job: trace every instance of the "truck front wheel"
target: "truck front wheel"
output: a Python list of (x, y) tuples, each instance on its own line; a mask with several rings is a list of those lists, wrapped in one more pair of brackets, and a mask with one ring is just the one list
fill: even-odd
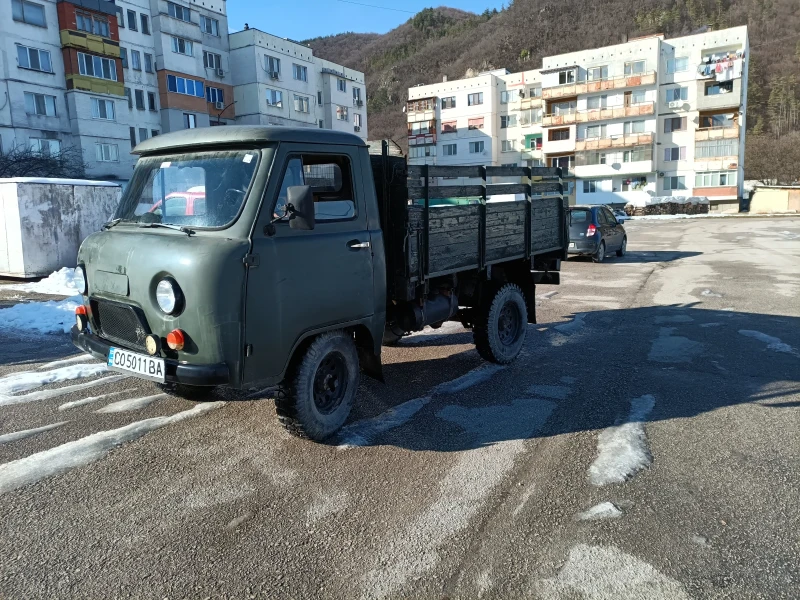
[(500, 364), (508, 364), (517, 357), (523, 346), (528, 322), (526, 303), (522, 291), (518, 285), (509, 283), (497, 288), (485, 298), (480, 307), (475, 310), (476, 321), (473, 330), (474, 341), (479, 354), (488, 361)]
[(332, 435), (344, 424), (351, 410), (360, 380), (360, 371), (356, 346), (352, 336), (342, 331), (324, 333), (314, 339), (299, 359), (295, 361), (278, 389), (275, 402), (277, 415), (282, 424), (291, 434), (307, 439), (322, 440)]

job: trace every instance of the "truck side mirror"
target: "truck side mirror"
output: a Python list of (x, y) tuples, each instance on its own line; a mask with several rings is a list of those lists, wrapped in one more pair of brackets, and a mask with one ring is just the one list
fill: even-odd
[(289, 219), (289, 224), (292, 229), (307, 230), (313, 230), (315, 227), (315, 210), (313, 196), (310, 186), (292, 186), (287, 188), (287, 206), (293, 207)]

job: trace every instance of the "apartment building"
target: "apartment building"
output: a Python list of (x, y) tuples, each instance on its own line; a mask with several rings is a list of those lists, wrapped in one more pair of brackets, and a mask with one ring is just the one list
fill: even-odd
[[(65, 147), (80, 148), (90, 177), (128, 180), (136, 161), (130, 150), (148, 137), (180, 129), (241, 123), (312, 126), (350, 131), (367, 138), (364, 75), (314, 57), (308, 47), (252, 30), (228, 36), (226, 0), (0, 0), (0, 85), (0, 138), (0, 153), (19, 146), (43, 153), (54, 153)], [(269, 103), (269, 85), (285, 94), (286, 102)], [(270, 70), (269, 55), (286, 66)], [(242, 68), (252, 56), (251, 70)], [(241, 90), (234, 87), (238, 76), (242, 82)]]
[(714, 209), (737, 207), (742, 194), (746, 107), (748, 40), (746, 26), (669, 39), (659, 35), (632, 40), (622, 44), (544, 58), (542, 68), (515, 74), (502, 70), (485, 73), (473, 78), (410, 88), (407, 108), (410, 162), (443, 164), (544, 165), (561, 167), (570, 184), (571, 202), (614, 204), (660, 196), (708, 196)]
[(344, 131), (367, 139), (366, 92), (364, 74), (314, 56), (310, 47), (251, 28), (230, 35), (230, 49), (236, 108), (236, 119), (238, 123), (303, 127), (315, 127)]

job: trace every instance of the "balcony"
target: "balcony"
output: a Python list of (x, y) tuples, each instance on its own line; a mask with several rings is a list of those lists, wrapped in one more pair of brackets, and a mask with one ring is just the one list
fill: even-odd
[(549, 88), (542, 89), (542, 97), (546, 99), (551, 99), (560, 98), (601, 91), (633, 87), (637, 87), (645, 85), (654, 85), (656, 81), (656, 72), (648, 72), (648, 73), (626, 76), (613, 77), (611, 78), (567, 84)]
[(728, 156), (722, 157), (695, 158), (694, 167), (695, 171), (720, 171), (735, 170), (738, 168), (739, 158), (738, 156)]
[(437, 99), (434, 97), (415, 100), (409, 100), (407, 103), (407, 119), (408, 123), (433, 120), (436, 116), (436, 105)]
[(67, 89), (77, 89), (102, 94), (108, 94), (124, 96), (124, 83), (76, 74), (68, 74), (66, 76), (66, 84)]
[(86, 50), (95, 54), (110, 56), (117, 58), (120, 57), (120, 49), (119, 42), (93, 34), (70, 30), (61, 30), (60, 35), (61, 45), (64, 47), (73, 47)]
[(532, 97), (528, 97), (520, 99), (520, 110), (525, 110), (533, 108), (540, 108), (542, 105), (542, 98), (540, 97), (530, 98)]
[(718, 139), (734, 139), (739, 138), (739, 128), (738, 124), (726, 127), (718, 127), (700, 128), (695, 131), (695, 141), (704, 141)]
[(723, 109), (727, 108), (736, 109), (741, 105), (742, 98), (741, 91), (741, 79), (737, 79), (730, 82), (720, 82), (731, 84), (732, 91), (705, 96), (705, 91), (707, 84), (703, 85), (698, 81), (697, 110), (708, 110)]
[(435, 132), (425, 134), (409, 135), (408, 138), (408, 146), (418, 146), (431, 145), (436, 144), (437, 140), (437, 136)]
[(617, 106), (598, 109), (584, 110), (571, 110), (554, 114), (545, 115), (541, 126), (545, 127), (595, 121), (647, 115), (653, 115), (655, 111), (655, 102), (646, 102), (638, 104), (623, 106)]
[(576, 142), (576, 151), (590, 150), (613, 149), (641, 145), (648, 145), (653, 143), (654, 134), (650, 132), (646, 133), (637, 133), (619, 136), (615, 136), (604, 138), (594, 138), (578, 139)]
[(603, 177), (610, 178), (614, 176), (648, 174), (655, 170), (653, 160), (642, 160), (644, 161), (622, 162), (607, 164), (581, 165), (574, 168), (575, 176), (581, 178), (590, 178)]

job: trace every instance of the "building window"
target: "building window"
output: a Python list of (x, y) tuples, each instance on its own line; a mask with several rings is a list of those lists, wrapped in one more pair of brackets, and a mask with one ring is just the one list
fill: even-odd
[(353, 122), (355, 127), (361, 128), (362, 124), (362, 115), (358, 113), (354, 113), (353, 117)]
[(127, 10), (127, 15), (128, 29), (134, 31), (138, 31), (137, 25), (136, 12), (132, 10)]
[(501, 143), (501, 151), (504, 152), (510, 152), (515, 151), (515, 141), (513, 140), (502, 140)]
[(472, 118), (468, 120), (468, 129), (471, 130), (484, 129), (484, 117), (479, 117), (477, 118)]
[(128, 60), (127, 49), (124, 47), (120, 47), (120, 54), (121, 64), (124, 69), (126, 69), (129, 67)]
[(540, 87), (533, 87), (529, 88), (529, 94), (530, 98), (540, 98), (542, 94), (542, 88)]
[(535, 108), (521, 111), (520, 120), (521, 125), (526, 126), (540, 123), (542, 119), (542, 108)]
[(115, 8), (118, 25), (119, 28), (125, 28), (124, 19), (124, 10), (121, 6), (116, 6)]
[(639, 75), (645, 73), (646, 64), (646, 60), (641, 60), (637, 61), (626, 62), (624, 65), (624, 76)]
[(577, 101), (564, 101), (560, 102), (557, 102), (550, 104), (550, 108), (551, 114), (556, 115), (570, 115), (576, 112), (577, 105)]
[(113, 121), (115, 120), (115, 115), (114, 102), (110, 100), (97, 98), (91, 98), (92, 118)]
[(96, 160), (99, 162), (118, 162), (119, 158), (118, 147), (116, 144), (102, 143), (96, 143)]
[(107, 19), (98, 16), (80, 12), (76, 12), (76, 25), (78, 30), (104, 37), (109, 37), (109, 25)]
[(269, 73), (272, 78), (277, 78), (280, 73), (280, 59), (266, 55), (265, 54), (265, 59), (266, 69)]
[(689, 57), (677, 57), (679, 58), (667, 59), (667, 73), (670, 74), (687, 71), (689, 67)]
[(144, 53), (144, 70), (149, 73), (153, 73), (153, 58), (152, 54)]
[(426, 121), (422, 122), (415, 122), (410, 124), (408, 131), (409, 135), (415, 136), (422, 135), (426, 135), (431, 133), (431, 122)]
[(595, 125), (587, 126), (585, 134), (585, 139), (607, 138), (607, 124), (599, 124)]
[(695, 152), (695, 159), (705, 158), (734, 157), (738, 157), (738, 140), (725, 139), (723, 140), (716, 140), (697, 142)]
[(435, 98), (428, 98), (426, 99), (416, 100), (412, 100), (408, 101), (407, 106), (407, 112), (415, 112), (422, 111), (433, 110), (435, 105)]
[(154, 129), (152, 130), (151, 131), (151, 137), (155, 137), (159, 135), (159, 130)]
[(719, 82), (706, 84), (704, 91), (704, 96), (713, 96), (715, 95), (733, 93), (733, 81), (728, 81), (726, 82)]
[(201, 14), (200, 19), (201, 32), (214, 36), (219, 37), (219, 21), (215, 19), (202, 15)]
[(686, 160), (686, 147), (672, 147), (664, 149), (664, 162), (673, 162), (681, 160)]
[(587, 77), (588, 81), (599, 81), (608, 79), (608, 66), (601, 66), (597, 67), (594, 67), (587, 69)]
[(483, 105), (483, 93), (481, 92), (479, 93), (468, 94), (468, 106)]
[(156, 98), (155, 93), (151, 92), (147, 92), (148, 104), (148, 109), (151, 111), (157, 111)]
[(135, 50), (131, 50), (130, 56), (131, 62), (131, 67), (135, 70), (141, 70), (141, 55), (139, 51)]
[(18, 60), (19, 67), (43, 72), (52, 73), (52, 68), (50, 52), (20, 45), (17, 46)]
[(318, 124), (320, 129), (324, 128), (324, 122), (323, 120), (319, 120)]
[(78, 52), (79, 73), (82, 75), (114, 81), (118, 81), (115, 60), (104, 58)]
[(548, 132), (548, 141), (561, 141), (570, 139), (570, 128), (563, 128), (561, 129), (550, 129)]
[(131, 148), (135, 147), (137, 143), (136, 136), (136, 131), (135, 127), (129, 127), (129, 136), (130, 140)]
[(456, 99), (453, 95), (452, 97), (441, 98), (441, 109), (449, 109), (456, 108)]
[(43, 6), (26, 0), (12, 0), (12, 17), (14, 21), (22, 22), (42, 27), (46, 27), (45, 12)]
[(269, 89), (269, 87), (266, 91), (266, 101), (267, 105), (273, 107), (282, 108), (282, 92), (277, 90)]
[(646, 90), (634, 90), (625, 96), (627, 103), (627, 105), (631, 106), (635, 105), (644, 104), (647, 100)]
[(443, 156), (457, 156), (457, 144), (453, 143), (454, 144), (447, 144), (443, 145)]
[(144, 95), (143, 90), (137, 89), (135, 91), (134, 89), (135, 105), (138, 110), (145, 110)]
[(205, 68), (217, 69), (221, 68), (221, 55), (212, 52), (204, 51), (203, 54), (203, 62)]
[(184, 124), (184, 128), (186, 129), (197, 128), (196, 119), (196, 115), (189, 113), (184, 113), (183, 116)]
[(583, 180), (583, 193), (594, 193), (598, 192), (598, 182), (594, 180)]
[(704, 172), (696, 173), (695, 187), (718, 187), (737, 186), (737, 171), (720, 171), (718, 172)]
[(25, 108), (27, 114), (45, 116), (57, 116), (56, 107), (56, 97), (54, 96), (28, 92), (24, 92)]
[(429, 145), (427, 146), (415, 146), (409, 148), (409, 158), (422, 158), (436, 156), (436, 147)]
[(348, 121), (348, 108), (343, 106), (337, 106), (336, 111), (337, 120)]
[(639, 176), (637, 177), (631, 177), (623, 180), (622, 183), (621, 191), (625, 192), (630, 191), (643, 190), (647, 185), (647, 180), (646, 176)]
[(294, 95), (294, 108), (296, 112), (305, 113), (310, 113), (310, 102), (308, 97), (298, 95)]
[(687, 127), (687, 117), (674, 117), (665, 119), (664, 124), (664, 133), (670, 133), (674, 131), (685, 131)]
[(638, 120), (636, 121), (630, 121), (624, 122), (623, 129), (624, 135), (644, 133), (645, 129), (645, 120)]
[(148, 15), (140, 14), (141, 31), (143, 34), (150, 35), (149, 24), (149, 19)]
[(341, 92), (346, 92), (346, 80), (342, 79), (337, 79), (337, 90)]
[(61, 143), (59, 140), (40, 138), (30, 138), (29, 141), (30, 148), (32, 151), (46, 156), (50, 155), (50, 156), (59, 154), (61, 150)]
[(649, 146), (640, 146), (636, 147), (631, 150), (626, 150), (622, 152), (622, 162), (625, 163), (647, 161), (652, 160), (652, 147), (648, 145)]
[(474, 142), (469, 142), (469, 153), (474, 154), (480, 153), (484, 152), (485, 145), (485, 141), (478, 141)]
[(363, 106), (363, 104), (361, 96), (361, 88), (355, 87), (355, 86), (352, 88), (353, 92), (353, 100), (355, 105), (358, 106)]
[(542, 147), (542, 138), (541, 134), (532, 134), (525, 137), (525, 148), (533, 150), (540, 150)]
[(130, 88), (126, 87), (124, 87), (124, 94), (127, 100), (127, 102), (129, 110), (133, 108), (132, 100), (132, 96)]
[(295, 64), (293, 64), (293, 79), (300, 81), (307, 82), (307, 67)]
[(663, 191), (681, 190), (686, 190), (685, 180), (685, 176), (668, 176), (664, 178), (663, 185)]
[(191, 12), (189, 8), (176, 4), (172, 2), (167, 2), (168, 8), (168, 14), (173, 17), (182, 21), (191, 22)]
[(501, 129), (512, 127), (517, 127), (517, 115), (501, 115)]
[(575, 70), (566, 70), (559, 72), (559, 85), (571, 84), (575, 82)]
[(457, 121), (448, 121), (442, 123), (442, 133), (457, 133)]
[(687, 101), (688, 99), (688, 87), (678, 87), (676, 88), (672, 88), (665, 91), (666, 96), (665, 101), (668, 102)]
[(319, 91), (317, 93), (317, 102), (319, 106), (322, 106), (323, 104), (322, 93), (323, 92)]
[(168, 91), (188, 95), (202, 98), (205, 96), (203, 82), (172, 75), (167, 75)]
[(224, 104), (224, 93), (223, 89), (209, 86), (206, 86), (206, 98), (207, 102), (215, 103), (219, 102)]
[(171, 39), (172, 41), (172, 51), (176, 53), (183, 54), (189, 56), (193, 56), (193, 45), (192, 41), (186, 39), (173, 36)]
[(607, 108), (608, 95), (602, 95), (592, 96), (587, 99), (587, 108), (590, 110), (599, 109), (603, 109)]
[(508, 91), (501, 91), (500, 94), (500, 104), (507, 104), (511, 101), (512, 97), (512, 92)]

